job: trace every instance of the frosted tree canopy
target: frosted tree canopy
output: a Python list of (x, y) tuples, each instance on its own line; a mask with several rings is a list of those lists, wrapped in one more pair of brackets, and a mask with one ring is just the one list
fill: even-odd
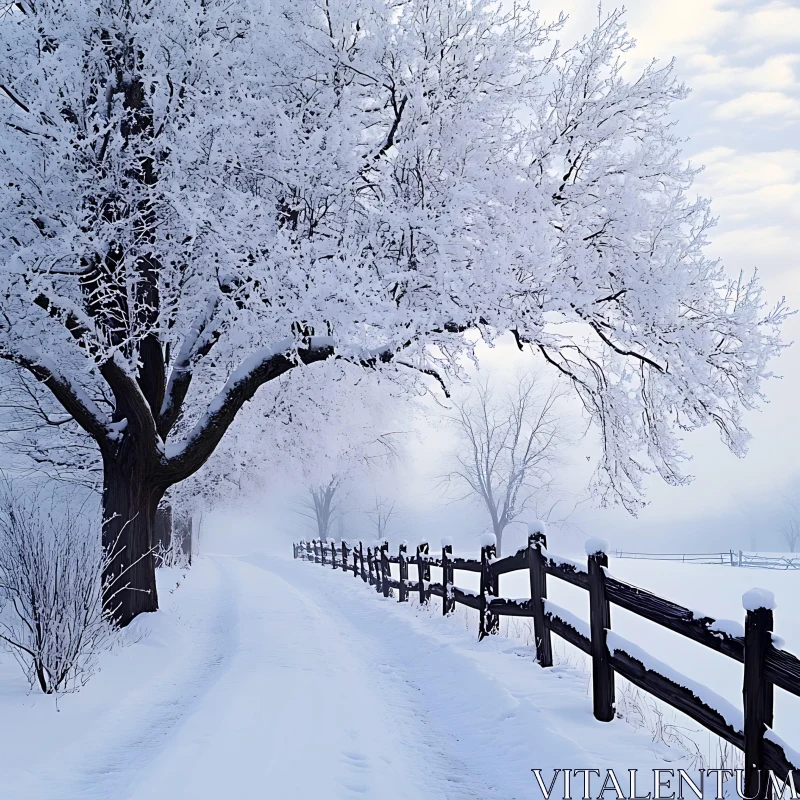
[(683, 162), (672, 128), (672, 105), (687, 94), (667, 63), (630, 76), (622, 64), (632, 43), (617, 12), (606, 16), (591, 34), (566, 50), (553, 44), (562, 20), (548, 23), (527, 7), (455, 0), (385, 1), (233, 0), (21, 0), (0, 10), (0, 171), (5, 199), (0, 209), (0, 355), (34, 374), (112, 460), (131, 436), (144, 443), (158, 487), (184, 479), (206, 461), (240, 408), (262, 384), (295, 367), (330, 358), (346, 359), (369, 369), (416, 371), (447, 383), (478, 334), (487, 340), (509, 331), (569, 380), (602, 432), (603, 454), (597, 477), (601, 491), (632, 509), (639, 504), (642, 474), (655, 468), (668, 482), (682, 482), (679, 433), (714, 423), (733, 452), (743, 454), (747, 440), (741, 413), (757, 404), (779, 344), (783, 305), (767, 309), (756, 278), (729, 277), (702, 252), (713, 221), (707, 201), (690, 193), (695, 170)]

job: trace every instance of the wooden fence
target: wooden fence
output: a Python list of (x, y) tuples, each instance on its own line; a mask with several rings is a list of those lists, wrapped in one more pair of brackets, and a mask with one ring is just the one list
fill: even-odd
[(732, 550), (712, 553), (644, 553), (616, 550), (611, 554), (616, 558), (662, 561), (675, 561), (683, 563), (689, 563), (741, 567), (785, 570), (794, 569), (800, 569), (800, 555), (784, 555), (766, 556), (756, 553), (746, 553), (741, 550), (736, 551)]
[[(482, 547), (480, 560), (456, 558), (445, 539), (440, 557), (429, 554), (427, 542), (419, 545), (411, 556), (403, 544), (396, 555), (390, 555), (388, 541), (377, 547), (342, 543), (301, 542), (294, 545), (294, 557), (352, 572), (388, 598), (397, 589), (399, 602), (406, 602), (413, 591), (424, 605), (433, 595), (442, 599), (442, 614), (449, 614), (458, 602), (479, 611), (479, 640), (498, 631), (500, 615), (532, 617), (538, 663), (543, 667), (552, 666), (551, 636), (553, 632), (591, 657), (594, 717), (606, 722), (615, 716), (615, 671), (643, 690), (674, 707), (745, 753), (744, 793), (751, 797), (761, 796), (760, 777), (766, 769), (782, 775), (800, 768), (800, 758), (772, 731), (774, 685), (800, 697), (800, 659), (773, 644), (773, 613), (769, 602), (756, 593), (750, 593), (744, 628), (736, 623), (699, 616), (695, 612), (610, 576), (603, 545), (589, 553), (586, 564), (553, 555), (547, 550), (545, 534), (530, 535), (527, 547), (498, 560), (492, 543)], [(710, 690), (655, 659), (611, 630), (610, 607), (616, 605), (743, 664), (743, 713)], [(547, 599), (548, 576), (588, 591), (590, 611), (589, 624)], [(499, 597), (499, 576), (521, 570), (529, 572), (530, 600)], [(480, 574), (479, 593), (455, 586), (454, 574), (458, 569)], [(442, 568), (442, 582), (431, 582), (431, 567)], [(398, 564), (398, 579), (391, 576), (391, 564)], [(409, 568), (415, 566), (416, 580), (409, 579)]]

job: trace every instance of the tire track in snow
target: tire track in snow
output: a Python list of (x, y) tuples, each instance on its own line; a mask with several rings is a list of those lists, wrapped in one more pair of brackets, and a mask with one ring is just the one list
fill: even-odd
[[(317, 616), (324, 629), (338, 631), (349, 653), (356, 654), (361, 662), (370, 665), (375, 675), (374, 687), (391, 711), (391, 717), (384, 722), (394, 728), (405, 752), (402, 757), (408, 769), (417, 771), (430, 791), (424, 796), (457, 800), (509, 800), (509, 795), (495, 790), (487, 781), (470, 753), (464, 753), (457, 733), (440, 723), (435, 716), (436, 708), (426, 706), (418, 683), (414, 676), (418, 671), (413, 651), (405, 661), (400, 650), (407, 641), (393, 641), (382, 602), (344, 609), (341, 595), (331, 597), (318, 582), (319, 574), (310, 574), (311, 581), (297, 581), (297, 575), (289, 573), (286, 560), (255, 554), (239, 560), (267, 571), (286, 584), (304, 611)], [(342, 748), (342, 762), (356, 771), (363, 756)], [(441, 647), (417, 636), (422, 647), (437, 649)], [(375, 615), (363, 626), (357, 625), (357, 619)], [(360, 603), (374, 598), (358, 598)], [(381, 797), (380, 793), (369, 796)]]
[[(209, 624), (205, 617), (192, 617), (188, 625), (187, 640), (193, 645), (184, 662), (184, 668), (161, 679), (116, 708), (93, 739), (104, 742), (102, 747), (73, 763), (61, 765), (56, 773), (43, 774), (44, 791), (40, 796), (49, 800), (107, 800), (112, 797), (121, 799), (131, 796), (149, 766), (168, 745), (174, 730), (186, 722), (202, 698), (224, 673), (228, 662), (235, 649), (238, 595), (235, 584), (216, 559), (207, 557), (215, 566), (218, 579), (216, 592), (203, 591), (205, 610), (217, 610)], [(65, 775), (73, 775), (65, 787)], [(190, 606), (189, 613), (195, 613), (198, 608)]]

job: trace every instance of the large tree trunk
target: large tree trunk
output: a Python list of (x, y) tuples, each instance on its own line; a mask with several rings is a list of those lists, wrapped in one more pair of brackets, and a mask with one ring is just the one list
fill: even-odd
[(502, 552), (502, 535), (507, 523), (499, 523), (493, 524), (494, 531), (496, 539), (496, 555), (498, 558), (501, 557)]
[(103, 545), (107, 554), (112, 554), (103, 576), (104, 586), (104, 605), (119, 625), (126, 626), (140, 613), (158, 610), (158, 601), (155, 576), (154, 543), (154, 527), (156, 510), (164, 490), (155, 488), (148, 480), (147, 470), (130, 455), (126, 458), (120, 454), (112, 464), (105, 464), (103, 499)]

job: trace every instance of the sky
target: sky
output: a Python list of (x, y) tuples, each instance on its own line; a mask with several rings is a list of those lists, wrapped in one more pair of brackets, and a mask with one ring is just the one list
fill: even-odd
[[(785, 296), (791, 308), (800, 308), (800, 251), (794, 238), (800, 226), (800, 2), (715, 2), (711, 0), (640, 0), (627, 11), (628, 26), (639, 45), (628, 57), (631, 72), (654, 58), (666, 62), (675, 57), (677, 74), (692, 90), (689, 99), (677, 105), (678, 133), (685, 138), (684, 153), (693, 164), (706, 166), (696, 183), (697, 193), (711, 198), (719, 223), (712, 233), (709, 255), (720, 258), (730, 274), (758, 269), (771, 303)], [(685, 444), (693, 459), (686, 469), (695, 479), (686, 487), (669, 487), (656, 477), (648, 480), (647, 507), (635, 519), (621, 509), (601, 510), (589, 502), (575, 516), (581, 531), (562, 544), (577, 547), (583, 535), (602, 535), (619, 548), (645, 551), (690, 552), (725, 549), (783, 549), (780, 528), (787, 512), (785, 496), (800, 496), (800, 412), (800, 349), (788, 348), (772, 369), (783, 377), (766, 384), (767, 405), (746, 419), (754, 438), (746, 459), (733, 457), (710, 427), (689, 436)], [(443, 454), (451, 444), (439, 421), (419, 419), (396, 487), (409, 540), (421, 529), (440, 528), (444, 536), (455, 526), (467, 537), (481, 532), (488, 521), (474, 510), (446, 504), (435, 479), (444, 469)], [(561, 8), (570, 16), (561, 38), (566, 44), (590, 28), (597, 15), (596, 3), (574, 0), (566, 6), (550, 1), (540, 4), (544, 16), (555, 17)], [(506, 340), (493, 351), (482, 350), (481, 368), (503, 377), (534, 366), (531, 355), (521, 355)], [(569, 484), (579, 492), (588, 478), (585, 453), (595, 463), (597, 450), (591, 435), (575, 452)], [(793, 316), (785, 328), (785, 342), (800, 340), (800, 318)]]

